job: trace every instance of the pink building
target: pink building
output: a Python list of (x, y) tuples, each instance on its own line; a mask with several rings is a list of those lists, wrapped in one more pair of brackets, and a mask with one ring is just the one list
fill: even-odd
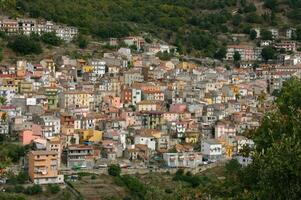
[(170, 106), (170, 110), (168, 111), (172, 112), (181, 113), (185, 112), (186, 108), (186, 105), (184, 104), (173, 104)]
[(106, 96), (104, 98), (104, 102), (108, 104), (110, 104), (108, 105), (116, 108), (122, 108), (122, 105), (120, 97)]
[(236, 136), (236, 129), (233, 123), (232, 123), (228, 121), (219, 121), (215, 126), (215, 139), (220, 139), (225, 137), (226, 136)]
[(32, 141), (36, 139), (40, 139), (41, 137), (41, 135), (39, 135), (33, 134), (35, 133), (31, 130), (24, 130), (24, 131), (20, 133), (19, 137), (19, 141), (24, 145), (27, 145), (31, 143)]

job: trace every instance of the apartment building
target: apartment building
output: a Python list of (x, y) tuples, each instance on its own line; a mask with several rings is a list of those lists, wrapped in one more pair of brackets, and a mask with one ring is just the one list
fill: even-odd
[(230, 45), (227, 47), (227, 51), (226, 58), (228, 60), (233, 60), (234, 53), (237, 52), (240, 54), (242, 62), (243, 61), (248, 61), (261, 60), (261, 52), (262, 48), (260, 47), (256, 47), (240, 45)]
[(182, 152), (180, 153), (165, 153), (163, 154), (163, 158), (167, 166), (175, 168), (182, 167), (194, 168), (202, 164), (202, 154), (199, 152)]
[(88, 109), (90, 105), (90, 101), (92, 97), (92, 92), (80, 91), (76, 90), (78, 91), (66, 91), (60, 94), (60, 107), (65, 108), (75, 108), (88, 107)]
[(29, 176), (31, 181), (36, 184), (46, 184), (63, 183), (64, 181), (64, 176), (59, 174), (58, 167), (58, 153), (54, 151), (30, 151), (28, 155), (28, 174)]
[(94, 158), (97, 158), (96, 152), (94, 152), (94, 150), (92, 146), (84, 145), (69, 145), (64, 153), (64, 160), (69, 168), (93, 168), (94, 164)]

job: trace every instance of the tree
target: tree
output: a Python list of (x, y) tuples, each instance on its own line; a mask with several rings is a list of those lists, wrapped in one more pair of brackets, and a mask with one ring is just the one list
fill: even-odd
[(296, 36), (296, 40), (300, 42), (301, 42), (301, 26), (298, 26), (296, 30), (296, 34), (295, 32)]
[(225, 47), (222, 47), (219, 49), (218, 50), (215, 54), (214, 57), (216, 59), (223, 60), (226, 56), (227, 51)]
[(235, 51), (233, 57), (233, 58), (235, 62), (239, 62), (241, 60), (241, 56), (239, 52)]
[(56, 35), (54, 32), (50, 32), (48, 33), (43, 33), (41, 36), (41, 40), (46, 44), (52, 45), (54, 46), (58, 46), (62, 44), (62, 40), (57, 36)]
[(272, 40), (273, 39), (272, 32), (268, 30), (264, 29), (262, 29), (260, 33), (260, 35), (261, 39), (266, 40)]
[(77, 45), (78, 43), (79, 48), (84, 49), (88, 46), (88, 40), (85, 38), (87, 37), (85, 37), (81, 34), (79, 34), (76, 40)]
[(249, 36), (250, 34), (250, 39), (253, 40), (257, 38), (257, 32), (256, 31), (252, 29), (252, 31), (251, 29)]
[(273, 59), (274, 59), (276, 54), (276, 50), (274, 48), (270, 47), (264, 47), (262, 50), (261, 55), (264, 61), (265, 59), (266, 63), (268, 60)]
[(0, 96), (0, 105), (5, 105), (6, 103), (6, 98), (4, 96)]
[(2, 49), (0, 47), (0, 63), (3, 59)]
[(113, 164), (109, 166), (108, 171), (109, 175), (114, 176), (120, 176), (121, 170), (120, 166), (119, 165), (115, 165)]
[(42, 48), (39, 42), (33, 40), (29, 37), (24, 35), (21, 35), (14, 38), (8, 43), (8, 47), (12, 49), (13, 51), (22, 55), (34, 54), (38, 54), (42, 53)]
[(47, 186), (47, 191), (52, 194), (58, 194), (56, 193), (60, 192), (60, 186), (56, 184), (50, 184), (48, 185)]

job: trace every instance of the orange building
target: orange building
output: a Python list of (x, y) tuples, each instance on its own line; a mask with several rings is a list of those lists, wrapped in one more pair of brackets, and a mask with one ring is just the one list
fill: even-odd
[(54, 151), (30, 151), (28, 155), (28, 174), (30, 178), (31, 181), (36, 184), (46, 184), (59, 183), (63, 183), (64, 179), (63, 175), (59, 175), (58, 168), (58, 153)]

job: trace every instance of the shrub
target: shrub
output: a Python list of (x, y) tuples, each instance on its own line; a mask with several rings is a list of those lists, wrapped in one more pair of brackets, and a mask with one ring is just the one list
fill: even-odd
[(108, 171), (109, 175), (114, 176), (120, 176), (121, 170), (120, 166), (118, 165), (113, 165), (115, 164), (111, 165), (110, 165), (108, 169)]
[(38, 54), (42, 53), (42, 48), (39, 42), (33, 40), (29, 37), (28, 36), (20, 35), (9, 41), (8, 46), (10, 48), (15, 52), (22, 55), (34, 54)]
[(55, 36), (57, 35), (53, 32), (49, 33), (45, 33), (41, 35), (41, 40), (46, 44), (52, 45), (54, 46), (58, 46), (62, 44), (62, 40), (57, 36)]
[(23, 192), (26, 194), (30, 195), (34, 195), (42, 193), (42, 191), (43, 191), (41, 186), (40, 185), (36, 185), (35, 183), (35, 185), (27, 187), (25, 191)]
[(56, 193), (60, 192), (60, 186), (56, 184), (49, 184), (47, 187), (47, 191), (52, 194), (58, 194)]

